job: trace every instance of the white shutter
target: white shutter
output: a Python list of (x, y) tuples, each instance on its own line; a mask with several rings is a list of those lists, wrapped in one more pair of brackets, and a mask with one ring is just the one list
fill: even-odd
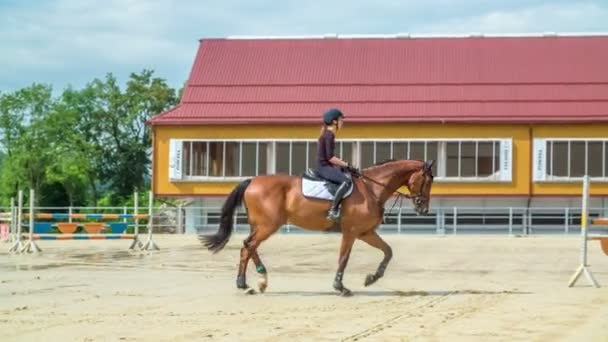
[(542, 181), (546, 180), (547, 176), (547, 172), (546, 167), (547, 162), (546, 139), (533, 139), (533, 181)]
[(501, 139), (500, 142), (499, 169), (500, 171), (499, 176), (501, 181), (505, 181), (510, 182), (512, 181), (512, 157), (513, 153), (512, 144), (512, 139)]
[(170, 180), (182, 180), (182, 170), (183, 160), (182, 156), (183, 152), (183, 140), (179, 139), (170, 139), (169, 164), (169, 176)]

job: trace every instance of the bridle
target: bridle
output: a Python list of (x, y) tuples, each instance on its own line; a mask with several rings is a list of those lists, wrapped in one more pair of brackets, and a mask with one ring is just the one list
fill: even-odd
[[(430, 168), (425, 165), (423, 172), (424, 177), (422, 183), (419, 188), (418, 192), (415, 194), (407, 194), (403, 193), (398, 190), (393, 191), (397, 194), (397, 196), (388, 212), (391, 213), (394, 207), (398, 200), (400, 209), (402, 204), (403, 199), (413, 199), (415, 204), (418, 205), (424, 201), (428, 202), (429, 198), (422, 193), (424, 189), (427, 184), (427, 179), (430, 177), (432, 183), (433, 176)], [(358, 173), (354, 175), (361, 178), (386, 188), (389, 185), (384, 184), (364, 175), (363, 173)], [(383, 217), (383, 222), (385, 222), (386, 213), (382, 207)]]

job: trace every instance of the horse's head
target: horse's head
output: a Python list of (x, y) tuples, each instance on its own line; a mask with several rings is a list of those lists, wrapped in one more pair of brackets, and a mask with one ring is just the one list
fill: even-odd
[(410, 176), (406, 184), (410, 193), (416, 211), (418, 215), (427, 215), (429, 210), (429, 206), (431, 195), (431, 190), (434, 177), (432, 171), (432, 167), (435, 161), (425, 161), (421, 169), (413, 172)]

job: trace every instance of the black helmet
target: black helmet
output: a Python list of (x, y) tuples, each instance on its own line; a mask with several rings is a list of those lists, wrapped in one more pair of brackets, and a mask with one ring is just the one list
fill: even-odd
[(330, 125), (331, 124), (333, 120), (338, 120), (338, 118), (343, 117), (344, 117), (343, 113), (338, 109), (332, 108), (324, 113), (323, 116), (323, 120), (326, 125)]

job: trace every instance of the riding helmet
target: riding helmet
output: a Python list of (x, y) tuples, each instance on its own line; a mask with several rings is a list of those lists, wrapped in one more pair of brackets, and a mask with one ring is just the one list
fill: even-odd
[(331, 124), (333, 120), (337, 120), (341, 117), (344, 118), (344, 114), (338, 109), (333, 108), (326, 111), (323, 115), (323, 120), (326, 125), (330, 125)]

